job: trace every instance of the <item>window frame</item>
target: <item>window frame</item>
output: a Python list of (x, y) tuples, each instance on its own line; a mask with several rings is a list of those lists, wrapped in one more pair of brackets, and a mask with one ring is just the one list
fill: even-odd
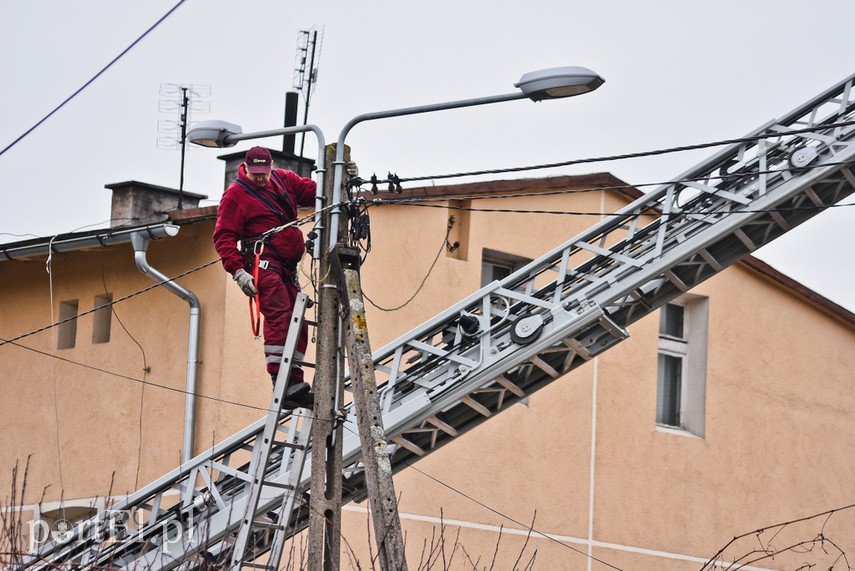
[(109, 293), (99, 294), (94, 297), (93, 307), (96, 308), (93, 313), (92, 344), (99, 344), (108, 343), (111, 337), (112, 321), (112, 308), (113, 294)]
[(481, 266), (481, 288), (497, 280), (492, 277), (493, 272), (491, 271), (491, 279), (487, 279), (486, 272), (487, 268), (503, 268), (509, 270), (509, 275), (520, 269), (533, 260), (520, 256), (484, 248), (482, 251)]
[(76, 346), (77, 336), (77, 328), (79, 313), (79, 299), (61, 300), (58, 311), (59, 323), (57, 328), (56, 349), (71, 349)]
[[(661, 307), (657, 349), (656, 400), (655, 420), (657, 428), (668, 432), (687, 433), (704, 439), (705, 431), (706, 382), (709, 308), (708, 298), (692, 294), (685, 294)], [(679, 404), (677, 410), (663, 411), (664, 370), (662, 356), (680, 359), (681, 365), (679, 384)], [(679, 306), (683, 308), (682, 329), (682, 338), (663, 332), (668, 306)], [(675, 424), (664, 421), (667, 417), (678, 419)]]

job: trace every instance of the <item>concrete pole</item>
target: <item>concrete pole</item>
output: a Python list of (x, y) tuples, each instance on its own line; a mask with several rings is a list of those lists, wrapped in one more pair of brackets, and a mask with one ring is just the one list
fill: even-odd
[(356, 268), (342, 268), (349, 312), (344, 328), (354, 401), (365, 469), (366, 484), (380, 567), (384, 571), (406, 571), (407, 567), (397, 502), (393, 483), (391, 466), (382, 418), (382, 413), (376, 381), (359, 276), (357, 255)]
[[(317, 320), (316, 369), (313, 384), (315, 394), (314, 417), (311, 436), (312, 450), (310, 509), (308, 536), (309, 543), (308, 566), (309, 571), (331, 571), (340, 569), (340, 555), (342, 476), (342, 425), (336, 422), (336, 412), (342, 406), (343, 392), (341, 377), (343, 369), (340, 348), (340, 336), (339, 299), (336, 286), (336, 279), (330, 263), (330, 245), (337, 243), (337, 237), (329, 237), (330, 215), (326, 210), (319, 238), (320, 247)], [(331, 173), (336, 145), (328, 145), (325, 150), (325, 172)], [(327, 175), (324, 179), (324, 192), (326, 204), (330, 204), (333, 194), (333, 177)]]

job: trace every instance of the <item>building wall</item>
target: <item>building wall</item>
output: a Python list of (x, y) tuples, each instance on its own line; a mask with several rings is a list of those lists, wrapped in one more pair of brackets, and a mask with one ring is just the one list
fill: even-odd
[[(55, 349), (56, 327), (0, 348), (4, 364), (0, 440), (4, 452), (0, 472), (0, 489), (9, 489), (10, 467), (30, 458), (29, 489), (45, 491), (45, 500), (59, 499), (62, 482), (65, 498), (124, 494), (168, 471), (181, 461), (190, 305), (161, 286), (114, 304), (110, 341), (98, 344), (92, 342), (93, 314), (78, 318), (75, 347)], [(0, 300), (5, 312), (0, 325), (0, 334), (5, 340), (58, 320), (60, 302), (78, 299), (80, 314), (95, 307), (95, 296), (109, 292), (117, 300), (154, 285), (134, 264), (132, 246), (125, 245), (52, 255), (50, 275), (45, 270), (45, 258), (0, 264), (3, 285)], [(198, 391), (219, 400), (199, 398), (197, 451), (209, 447), (212, 437), (223, 438), (258, 416), (257, 410), (231, 406), (222, 401), (235, 400), (234, 388), (223, 384), (222, 350), (227, 323), (223, 296), (230, 281), (218, 264), (184, 276), (177, 282), (197, 294), (202, 302), (202, 325)], [(151, 242), (147, 258), (150, 265), (171, 277), (217, 259), (209, 243), (213, 226), (210, 222), (183, 226), (178, 237)], [(239, 402), (264, 406), (266, 395), (260, 386), (257, 391), (243, 389)], [(249, 340), (238, 337), (228, 342), (231, 352), (256, 354), (251, 335)]]
[[(443, 537), (447, 557), (455, 550), (452, 568), (487, 567), (496, 552), (495, 569), (511, 568), (519, 556), (524, 563), (536, 552), (535, 569), (695, 569), (738, 533), (849, 504), (855, 489), (846, 469), (855, 449), (850, 411), (855, 403), (849, 385), (855, 359), (855, 327), (742, 263), (692, 290), (710, 299), (705, 438), (656, 427), (658, 317), (656, 313), (632, 325), (627, 340), (395, 476), (411, 567), (424, 558), (423, 549)], [(24, 339), (19, 344), (116, 373), (109, 374), (8, 345), (1, 348), (4, 399), (0, 400), (0, 490), (10, 488), (11, 466), (31, 453), (27, 504), (45, 489), (45, 500), (76, 498), (123, 494), (160, 476), (178, 463), (182, 439), (188, 317), (188, 304), (161, 287), (114, 305), (128, 333), (114, 320), (110, 343), (91, 344), (92, 317), (80, 318), (75, 349), (53, 350), (49, 330)], [(538, 257), (627, 203), (629, 198), (610, 190), (587, 193), (444, 202), (431, 207), (385, 205), (371, 208), (372, 247), (361, 273), (365, 296), (386, 311), (367, 305), (370, 339), (375, 351), (480, 287), (484, 249), (530, 259)], [(246, 299), (217, 263), (178, 280), (203, 301), (197, 452), (259, 418), (270, 397), (259, 341), (251, 337)], [(93, 297), (107, 289), (116, 299), (152, 284), (135, 268), (130, 245), (53, 256), (53, 304), (79, 297), (81, 311), (92, 307)], [(50, 323), (51, 289), (42, 259), (0, 264), (1, 336), (5, 339)], [(178, 237), (151, 243), (150, 264), (174, 276), (217, 258), (210, 244), (212, 220), (183, 225)], [(345, 508), (346, 555), (369, 563), (365, 501)], [(855, 517), (831, 520), (828, 529), (853, 537)], [(451, 253), (445, 247), (446, 233), (459, 247)], [(530, 527), (556, 537), (527, 536)], [(554, 181), (544, 179), (539, 190), (554, 190)], [(784, 558), (758, 566), (778, 569)], [(528, 210), (578, 213), (572, 214), (520, 213)], [(457, 220), (448, 232), (449, 216)]]
[[(480, 526), (504, 526), (524, 533), (533, 520), (536, 530), (559, 536), (582, 553), (544, 538), (530, 538), (528, 553), (537, 548), (537, 568), (587, 569), (589, 540), (593, 547), (589, 554), (625, 568), (696, 569), (738, 533), (847, 505), (855, 490), (855, 483), (842, 472), (855, 449), (848, 412), (855, 403), (847, 387), (855, 360), (853, 327), (745, 265), (736, 265), (691, 292), (709, 298), (706, 431), (703, 439), (656, 426), (658, 311), (630, 327), (631, 338), (533, 395), (528, 404), (516, 406), (401, 472), (396, 478), (411, 562), (420, 560), (423, 539), (439, 532), (441, 517), (446, 523), (447, 549), (460, 529), (460, 540), (473, 560), (491, 561), (498, 533)], [(471, 212), (468, 261), (442, 254), (417, 298), (398, 312), (367, 311), (372, 340), (394, 340), (409, 326), (479, 287), (481, 253), (485, 248), (532, 259), (596, 222), (592, 217)], [(364, 289), (373, 301), (390, 306), (403, 302), (416, 290), (445, 234), (447, 210), (385, 205), (372, 211), (373, 248), (364, 267)], [(618, 194), (601, 192), (582, 195), (472, 201), (472, 208), (485, 209), (612, 212), (627, 202)], [(503, 538), (499, 559), (510, 565), (518, 558), (524, 537)], [(365, 528), (365, 513), (346, 510), (347, 536)], [(855, 529), (855, 517), (837, 520), (848, 538)], [(800, 539), (812, 539), (821, 526), (817, 524)], [(788, 557), (780, 556), (766, 568), (778, 568)], [(609, 567), (594, 560), (593, 569)], [(417, 520), (434, 517), (433, 524)]]

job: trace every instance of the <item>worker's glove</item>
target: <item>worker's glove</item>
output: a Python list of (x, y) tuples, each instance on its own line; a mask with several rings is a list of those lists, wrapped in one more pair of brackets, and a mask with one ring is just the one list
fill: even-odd
[(345, 170), (349, 177), (354, 178), (359, 177), (359, 170), (357, 164), (353, 161), (349, 161), (345, 163)]
[(237, 283), (243, 292), (249, 297), (257, 295), (257, 290), (251, 275), (243, 269), (239, 269), (234, 273), (233, 278)]

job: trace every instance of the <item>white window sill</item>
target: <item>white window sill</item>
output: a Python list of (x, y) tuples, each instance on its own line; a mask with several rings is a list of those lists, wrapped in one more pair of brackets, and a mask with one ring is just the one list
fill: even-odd
[(656, 431), (663, 433), (690, 438), (699, 440), (703, 440), (703, 438), (692, 433), (686, 430), (681, 428), (657, 424), (656, 427)]

